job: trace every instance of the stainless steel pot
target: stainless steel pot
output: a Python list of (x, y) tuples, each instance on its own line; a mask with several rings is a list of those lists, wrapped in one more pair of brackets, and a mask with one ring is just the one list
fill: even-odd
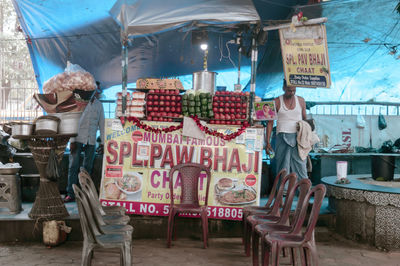
[(56, 113), (52, 115), (59, 117), (57, 118), (60, 118), (60, 121), (58, 129), (58, 134), (77, 134), (78, 132), (78, 126), (80, 118), (82, 114), (82, 112), (69, 112), (65, 113)]
[(2, 127), (3, 131), (8, 134), (11, 135), (12, 135), (12, 125), (7, 123), (5, 124), (3, 124)]
[(36, 119), (35, 124), (35, 133), (39, 135), (52, 135), (57, 134), (58, 130), (58, 125), (60, 120), (58, 117), (54, 116), (46, 115), (47, 116), (42, 116)]
[(27, 136), (32, 135), (33, 129), (33, 124), (27, 123), (15, 123), (11, 125), (12, 131), (11, 129), (12, 135), (13, 136)]
[(198, 72), (194, 72), (193, 75), (193, 88), (195, 91), (200, 90), (214, 94), (216, 81), (216, 72), (202, 71)]

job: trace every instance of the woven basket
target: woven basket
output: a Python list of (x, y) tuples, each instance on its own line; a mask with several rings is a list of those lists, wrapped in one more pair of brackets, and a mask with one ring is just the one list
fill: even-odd
[(40, 219), (51, 220), (60, 219), (70, 216), (63, 202), (56, 182), (48, 181), (47, 174), (47, 168), (50, 152), (51, 150), (55, 150), (58, 163), (62, 160), (65, 148), (69, 140), (69, 136), (58, 135), (50, 137), (32, 136), (28, 141), (28, 145), (32, 153), (40, 175), (40, 184), (39, 189), (36, 195), (36, 198), (31, 210), (28, 215), (31, 219)]

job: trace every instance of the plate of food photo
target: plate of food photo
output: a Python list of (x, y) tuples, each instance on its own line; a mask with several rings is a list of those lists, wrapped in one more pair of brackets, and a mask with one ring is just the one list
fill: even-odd
[(129, 172), (125, 174), (124, 174), (122, 178), (115, 179), (115, 184), (120, 190), (128, 195), (132, 195), (141, 192), (142, 186), (142, 174), (138, 172)]
[(252, 188), (244, 185), (240, 185), (230, 190), (224, 191), (222, 191), (219, 195), (218, 200), (221, 204), (226, 205), (245, 205), (253, 203), (256, 201), (257, 197), (256, 191)]
[(215, 186), (216, 192), (219, 193), (222, 191), (230, 190), (233, 189), (237, 180), (235, 179), (228, 178), (224, 177), (219, 179)]

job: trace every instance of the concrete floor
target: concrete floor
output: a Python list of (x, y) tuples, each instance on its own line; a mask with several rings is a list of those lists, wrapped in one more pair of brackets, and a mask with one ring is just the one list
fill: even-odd
[[(240, 238), (212, 238), (208, 249), (203, 249), (201, 239), (180, 239), (174, 241), (172, 249), (167, 249), (165, 239), (135, 239), (133, 250), (133, 265), (161, 266), (177, 265), (181, 266), (212, 265), (219, 266), (223, 265), (236, 266), (251, 265), (251, 258), (244, 255)], [(400, 251), (385, 252), (347, 240), (323, 227), (319, 227), (317, 243), (319, 258), (319, 265), (326, 266), (331, 266), (335, 265), (342, 266), (361, 265), (365, 266), (386, 265), (400, 265)], [(68, 241), (57, 247), (49, 248), (40, 243), (0, 244), (0, 265), (17, 266), (43, 266), (80, 265), (82, 242)], [(119, 255), (117, 251), (102, 250), (95, 253), (92, 265), (119, 265)], [(283, 258), (281, 265), (289, 265), (288, 258)]]

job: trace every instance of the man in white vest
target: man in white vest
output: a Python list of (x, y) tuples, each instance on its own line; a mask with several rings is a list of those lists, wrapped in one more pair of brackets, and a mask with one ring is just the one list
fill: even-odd
[[(283, 169), (285, 169), (290, 173), (295, 172), (299, 179), (307, 178), (306, 160), (302, 160), (299, 155), (296, 138), (297, 136), (297, 122), (306, 119), (306, 106), (304, 98), (295, 95), (296, 91), (296, 87), (287, 85), (286, 80), (283, 80), (283, 88), (284, 94), (274, 99), (278, 116), (276, 130), (276, 143), (275, 148), (276, 170), (278, 172)], [(273, 150), (270, 143), (271, 134), (273, 127), (273, 121), (268, 121), (266, 139), (266, 151), (269, 155)]]

